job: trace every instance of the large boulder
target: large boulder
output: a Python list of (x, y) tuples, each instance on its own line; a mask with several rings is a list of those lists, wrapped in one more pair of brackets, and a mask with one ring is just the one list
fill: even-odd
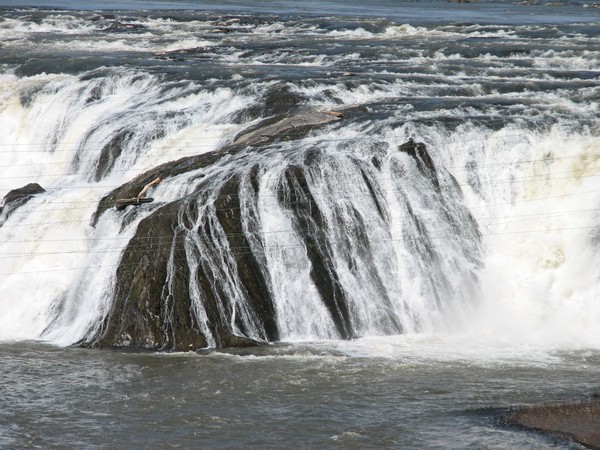
[[(214, 152), (178, 160), (161, 166), (114, 190), (100, 202), (94, 222), (113, 204), (115, 199), (135, 196), (141, 187), (158, 175), (166, 178), (217, 163), (219, 168), (195, 179), (194, 190), (183, 197), (157, 208), (140, 222), (134, 237), (127, 245), (116, 273), (116, 286), (111, 308), (100, 327), (80, 344), (95, 347), (127, 347), (176, 350), (192, 350), (207, 347), (240, 347), (276, 341), (279, 337), (275, 291), (266, 253), (266, 245), (260, 222), (257, 201), (261, 177), (269, 173), (268, 158), (256, 158), (257, 146), (266, 139), (293, 139), (297, 132), (339, 118), (318, 112), (312, 119), (293, 117), (269, 121), (262, 130), (258, 128), (241, 135), (232, 144)], [(334, 335), (349, 340), (359, 335), (347, 289), (337, 270), (339, 243), (332, 240), (328, 222), (308, 183), (312, 174), (319, 172), (330, 156), (316, 149), (288, 163), (277, 175), (274, 200), (289, 219), (310, 268), (309, 276), (324, 307), (331, 319)], [(339, 214), (353, 214), (351, 246), (359, 249), (362, 270), (373, 272), (365, 275), (373, 284), (373, 295), (386, 311), (392, 310), (392, 300), (374, 268), (368, 267), (372, 251), (368, 225), (358, 212), (347, 209)], [(440, 183), (440, 172), (424, 144), (410, 141), (398, 146), (394, 156), (412, 163), (417, 170), (416, 176), (427, 180), (439, 202), (446, 202)], [(422, 233), (419, 245), (424, 247), (422, 265), (440, 258), (415, 212), (408, 217)], [(364, 182), (382, 222), (386, 220), (381, 196), (363, 172)], [(459, 223), (450, 210), (443, 214), (454, 226), (471, 229), (477, 238), (477, 226), (467, 212), (461, 211), (463, 222)], [(372, 159), (350, 161), (362, 171), (378, 172), (383, 161), (375, 152)], [(391, 314), (383, 319), (386, 333), (401, 333), (405, 330), (399, 319)], [(443, 274), (435, 274), (433, 268), (428, 277), (447, 291), (450, 284)], [(348, 258), (348, 268), (353, 271), (356, 262)], [(473, 267), (478, 256), (473, 249)], [(432, 291), (439, 303), (445, 301)], [(293, 128), (294, 134), (286, 135)]]

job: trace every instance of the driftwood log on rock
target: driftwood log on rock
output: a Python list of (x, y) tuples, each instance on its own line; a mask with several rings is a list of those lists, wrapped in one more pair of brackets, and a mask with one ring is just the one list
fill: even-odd
[(127, 199), (119, 199), (115, 201), (115, 208), (118, 210), (122, 210), (126, 208), (128, 206), (138, 206), (145, 203), (149, 203), (154, 201), (154, 199), (152, 198), (145, 198), (141, 199), (133, 198), (129, 198)]
[(144, 187), (135, 198), (131, 198), (119, 199), (115, 200), (115, 206), (117, 210), (121, 210), (129, 206), (139, 206), (140, 204), (152, 202), (155, 199), (151, 198), (144, 198), (148, 190), (152, 187), (161, 182), (161, 177), (157, 177), (157, 178), (150, 182), (145, 185)]

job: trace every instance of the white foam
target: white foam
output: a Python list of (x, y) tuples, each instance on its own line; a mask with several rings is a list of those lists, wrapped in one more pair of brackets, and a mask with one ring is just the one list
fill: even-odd
[[(471, 192), (464, 172), (456, 172), (465, 189), (470, 203), (477, 206), (472, 209), (480, 224), (486, 249), (485, 266), (481, 273), (483, 300), (470, 322), (474, 332), (483, 336), (493, 336), (518, 345), (558, 346), (573, 347), (583, 346), (600, 347), (600, 329), (596, 326), (600, 318), (600, 274), (595, 263), (600, 251), (594, 239), (600, 207), (600, 139), (589, 136), (559, 136), (551, 134), (534, 137), (530, 143), (524, 138), (483, 139), (484, 152), (479, 157), (480, 168), (476, 171), (484, 181), (483, 192)], [(466, 154), (464, 144), (456, 154)], [(487, 201), (481, 202), (482, 195)]]
[[(336, 150), (335, 140), (358, 142), (373, 135), (393, 148), (411, 136), (426, 143), (431, 154), (454, 173), (465, 195), (464, 201), (479, 223), (485, 248), (484, 267), (480, 270), (481, 292), (462, 313), (460, 333), (444, 334), (439, 316), (428, 308), (416, 272), (406, 263), (414, 258), (409, 248), (402, 248), (404, 210), (391, 193), (384, 199), (391, 212), (390, 236), (372, 230), (373, 242), (383, 247), (373, 252), (373, 262), (399, 278), (412, 314), (423, 319), (420, 330), (406, 315), (406, 335), (314, 344), (341, 349), (351, 355), (402, 359), (472, 359), (553, 363), (556, 349), (600, 348), (600, 274), (597, 267), (600, 199), (599, 139), (578, 126), (578, 121), (597, 119), (597, 87), (578, 88), (577, 93), (588, 101), (577, 100), (568, 89), (485, 94), (481, 82), (533, 82), (552, 78), (547, 70), (597, 70), (598, 52), (588, 51), (535, 50), (531, 54), (507, 59), (487, 54), (472, 58), (491, 66), (471, 76), (464, 72), (417, 74), (422, 81), (407, 82), (400, 76), (389, 81), (328, 84), (302, 83), (287, 85), (318, 107), (361, 105), (393, 98), (431, 99), (460, 85), (465, 104), (442, 112), (466, 120), (454, 133), (442, 127), (410, 124), (411, 119), (439, 118), (440, 110), (416, 112), (410, 104), (399, 107), (386, 132), (377, 127), (355, 130), (353, 125), (330, 132), (324, 145), (322, 136), (308, 137), (303, 143)], [(127, 239), (133, 235), (136, 220), (122, 228), (121, 216), (109, 210), (95, 230), (87, 225), (101, 195), (138, 174), (170, 160), (214, 150), (241, 128), (230, 124), (228, 119), (256, 98), (228, 89), (200, 89), (192, 83), (165, 91), (163, 81), (145, 73), (121, 69), (99, 82), (68, 75), (41, 75), (20, 78), (12, 74), (0, 74), (0, 165), (11, 174), (0, 179), (0, 194), (38, 179), (48, 191), (14, 213), (0, 230), (1, 292), (0, 339), (28, 339), (39, 337), (55, 315), (52, 308), (63, 300), (64, 312), (47, 337), (64, 345), (78, 340), (103, 316), (110, 304), (114, 272)], [(217, 36), (214, 42), (188, 35), (198, 27), (205, 31), (211, 27), (204, 22), (182, 24), (167, 20), (145, 21), (148, 30), (138, 34), (114, 33), (98, 35), (96, 26), (75, 18), (59, 15), (40, 24), (7, 19), (0, 23), (0, 38), (8, 49), (33, 48), (33, 37), (46, 33), (79, 34), (78, 38), (59, 43), (64, 49), (128, 51), (167, 51), (227, 43), (228, 39), (248, 40), (297, 33), (297, 29), (278, 23), (246, 28), (247, 36)], [(276, 288), (276, 307), (283, 339), (294, 341), (336, 336), (311, 279), (305, 250), (291, 231), (294, 225), (283, 209), (274, 209), (264, 196), (260, 202), (269, 265)], [(352, 30), (325, 31), (314, 27), (301, 28), (301, 33), (339, 39), (463, 38), (464, 34), (403, 24), (375, 34), (359, 27)], [(507, 110), (493, 102), (504, 98), (526, 108), (522, 115), (542, 123), (548, 118), (560, 124), (548, 132), (514, 125), (495, 131), (466, 122), (471, 113), (499, 119)], [(342, 265), (343, 259), (333, 247), (341, 283), (350, 288), (354, 309), (364, 320), (366, 333), (377, 334), (377, 325), (364, 280)], [(112, 173), (99, 183), (89, 183), (100, 152), (122, 129), (135, 129), (137, 138), (125, 143)], [(461, 61), (461, 54), (418, 50), (406, 64), (428, 65), (435, 71)], [(358, 52), (341, 55), (299, 55), (292, 64), (325, 66), (360, 60)], [(159, 185), (154, 192), (166, 202), (190, 192), (189, 174)], [(312, 187), (343, 200), (347, 186), (335, 184), (335, 172)], [(514, 31), (473, 26), (469, 36), (514, 39)], [(498, 73), (491, 63), (501, 63), (500, 72), (518, 67), (517, 59), (530, 60), (536, 69), (518, 77)], [(286, 49), (255, 58), (250, 64), (290, 64)], [(433, 219), (423, 227), (440, 228), (438, 245), (446, 245), (449, 262), (453, 255), (447, 229)], [(248, 64), (241, 52), (222, 55), (221, 60), (235, 64)], [(469, 105), (469, 93), (491, 103), (478, 109)], [(377, 215), (359, 202), (349, 205), (366, 217)], [(416, 213), (426, 217), (430, 202), (416, 202)], [(388, 171), (385, 192), (395, 192), (399, 189)], [(384, 280), (397, 301), (402, 295), (390, 278)], [(348, 171), (346, 182), (359, 185), (361, 178)], [(164, 137), (153, 138), (158, 116)], [(257, 98), (268, 84), (256, 82)], [(297, 276), (296, 282), (285, 283), (290, 272)], [(388, 250), (398, 256), (394, 262), (388, 258)], [(263, 185), (265, 196), (276, 196)], [(334, 215), (321, 205), (324, 216)], [(368, 194), (353, 187), (357, 196)]]
[(51, 319), (51, 307), (73, 283), (73, 277), (85, 267), (85, 258), (90, 244), (85, 223), (90, 213), (90, 205), (94, 205), (98, 199), (98, 191), (79, 189), (52, 193), (31, 200), (12, 215), (0, 228), (0, 260), (1, 266), (0, 283), (3, 293), (0, 302), (3, 312), (0, 318), (0, 339), (33, 339), (39, 337)]

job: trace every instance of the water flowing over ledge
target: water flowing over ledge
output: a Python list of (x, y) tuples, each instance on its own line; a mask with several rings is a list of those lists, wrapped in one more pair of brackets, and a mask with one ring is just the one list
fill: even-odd
[[(282, 341), (328, 340), (409, 333), (463, 332), (551, 345), (598, 346), (600, 339), (597, 329), (599, 276), (593, 263), (599, 251), (598, 210), (600, 206), (597, 109), (599, 66), (598, 39), (590, 25), (543, 26), (443, 25), (429, 28), (380, 20), (311, 19), (178, 13), (171, 17), (38, 13), (15, 13), (3, 20), (0, 32), (14, 37), (5, 44), (27, 59), (2, 56), (0, 121), (7, 133), (0, 137), (2, 167), (12, 169), (1, 181), (2, 196), (10, 192), (0, 216), (3, 270), (0, 339), (46, 339), (54, 343), (183, 350)], [(156, 176), (164, 178), (152, 191), (153, 202), (116, 211), (114, 200), (133, 197)], [(68, 52), (81, 58), (49, 65), (47, 52)], [(56, 47), (53, 42), (65, 29), (79, 36)], [(39, 183), (33, 191), (13, 191), (30, 183)]]

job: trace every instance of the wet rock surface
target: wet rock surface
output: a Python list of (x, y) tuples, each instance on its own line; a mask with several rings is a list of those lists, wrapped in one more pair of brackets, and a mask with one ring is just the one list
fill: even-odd
[[(142, 187), (159, 175), (164, 181), (183, 173), (219, 164), (219, 179), (201, 174), (194, 180), (194, 190), (183, 197), (157, 207), (139, 223), (136, 233), (127, 246), (116, 273), (116, 288), (111, 308), (100, 327), (80, 345), (91, 347), (118, 347), (185, 351), (211, 347), (246, 347), (275, 341), (279, 338), (272, 280), (266, 266), (264, 243), (256, 213), (256, 205), (247, 205), (258, 194), (262, 167), (251, 158), (265, 143), (293, 139), (314, 127), (342, 119), (340, 114), (318, 111), (273, 118), (237, 136), (233, 143), (213, 152), (184, 158), (161, 165), (110, 192), (99, 203), (92, 225), (119, 199), (135, 197)], [(327, 163), (316, 149), (307, 153), (303, 161), (289, 164), (280, 174), (274, 199), (291, 219), (293, 227), (302, 242), (310, 268), (310, 276), (340, 338), (349, 339), (359, 336), (351, 315), (351, 304), (338, 274), (333, 249), (327, 235), (329, 224), (319, 207), (307, 182), (311, 171), (320, 171), (319, 165)], [(399, 146), (397, 151), (415, 159), (420, 176), (431, 179), (432, 185), (439, 189), (438, 173), (425, 145), (411, 140)], [(353, 240), (369, 255), (368, 232), (359, 214), (355, 210), (356, 235)], [(388, 332), (402, 333), (402, 325), (391, 318)], [(358, 165), (372, 164), (372, 170), (380, 170), (375, 157), (371, 162), (354, 162)], [(142, 206), (120, 214), (135, 214), (144, 210)], [(373, 202), (377, 200), (373, 187), (369, 187)], [(385, 297), (385, 288), (378, 294)]]
[[(193, 350), (205, 347), (210, 344), (220, 347), (246, 347), (276, 340), (278, 336), (274, 310), (266, 280), (254, 253), (247, 251), (234, 252), (237, 281), (251, 311), (244, 311), (252, 316), (261, 332), (258, 340), (246, 335), (245, 324), (239, 321), (224, 321), (241, 314), (224, 299), (226, 295), (215, 281), (215, 277), (226, 276), (199, 265), (195, 273), (190, 273), (185, 245), (186, 234), (210, 236), (215, 226), (221, 227), (232, 250), (250, 248), (240, 219), (239, 186), (240, 180), (234, 176), (221, 187), (214, 204), (218, 223), (202, 222), (193, 230), (194, 224), (179, 222), (197, 220), (196, 199), (205, 187), (199, 175), (196, 193), (160, 207), (139, 224), (135, 237), (130, 241), (117, 271), (117, 288), (111, 310), (98, 332), (79, 344), (90, 347), (129, 347), (150, 349)], [(210, 166), (225, 157), (238, 154), (250, 145), (269, 142), (284, 135), (294, 122), (305, 131), (311, 126), (339, 120), (340, 116), (312, 111), (305, 111), (289, 117), (274, 117), (239, 135), (233, 144), (212, 152), (165, 163), (117, 188), (102, 198), (92, 220), (93, 227), (105, 211), (117, 205), (119, 199), (134, 198), (143, 187), (159, 175), (163, 180), (191, 171)], [(194, 316), (190, 283), (191, 276), (200, 289), (207, 315), (204, 329)], [(207, 332), (215, 342), (207, 341)]]
[(589, 448), (600, 449), (600, 394), (593, 397), (573, 402), (526, 406), (511, 414), (507, 419), (508, 424), (524, 428), (524, 429), (557, 435), (581, 444)]
[(45, 192), (45, 189), (37, 183), (30, 183), (22, 187), (11, 190), (4, 196), (3, 201), (4, 205), (0, 207), (0, 226), (14, 210), (23, 205), (36, 195)]

